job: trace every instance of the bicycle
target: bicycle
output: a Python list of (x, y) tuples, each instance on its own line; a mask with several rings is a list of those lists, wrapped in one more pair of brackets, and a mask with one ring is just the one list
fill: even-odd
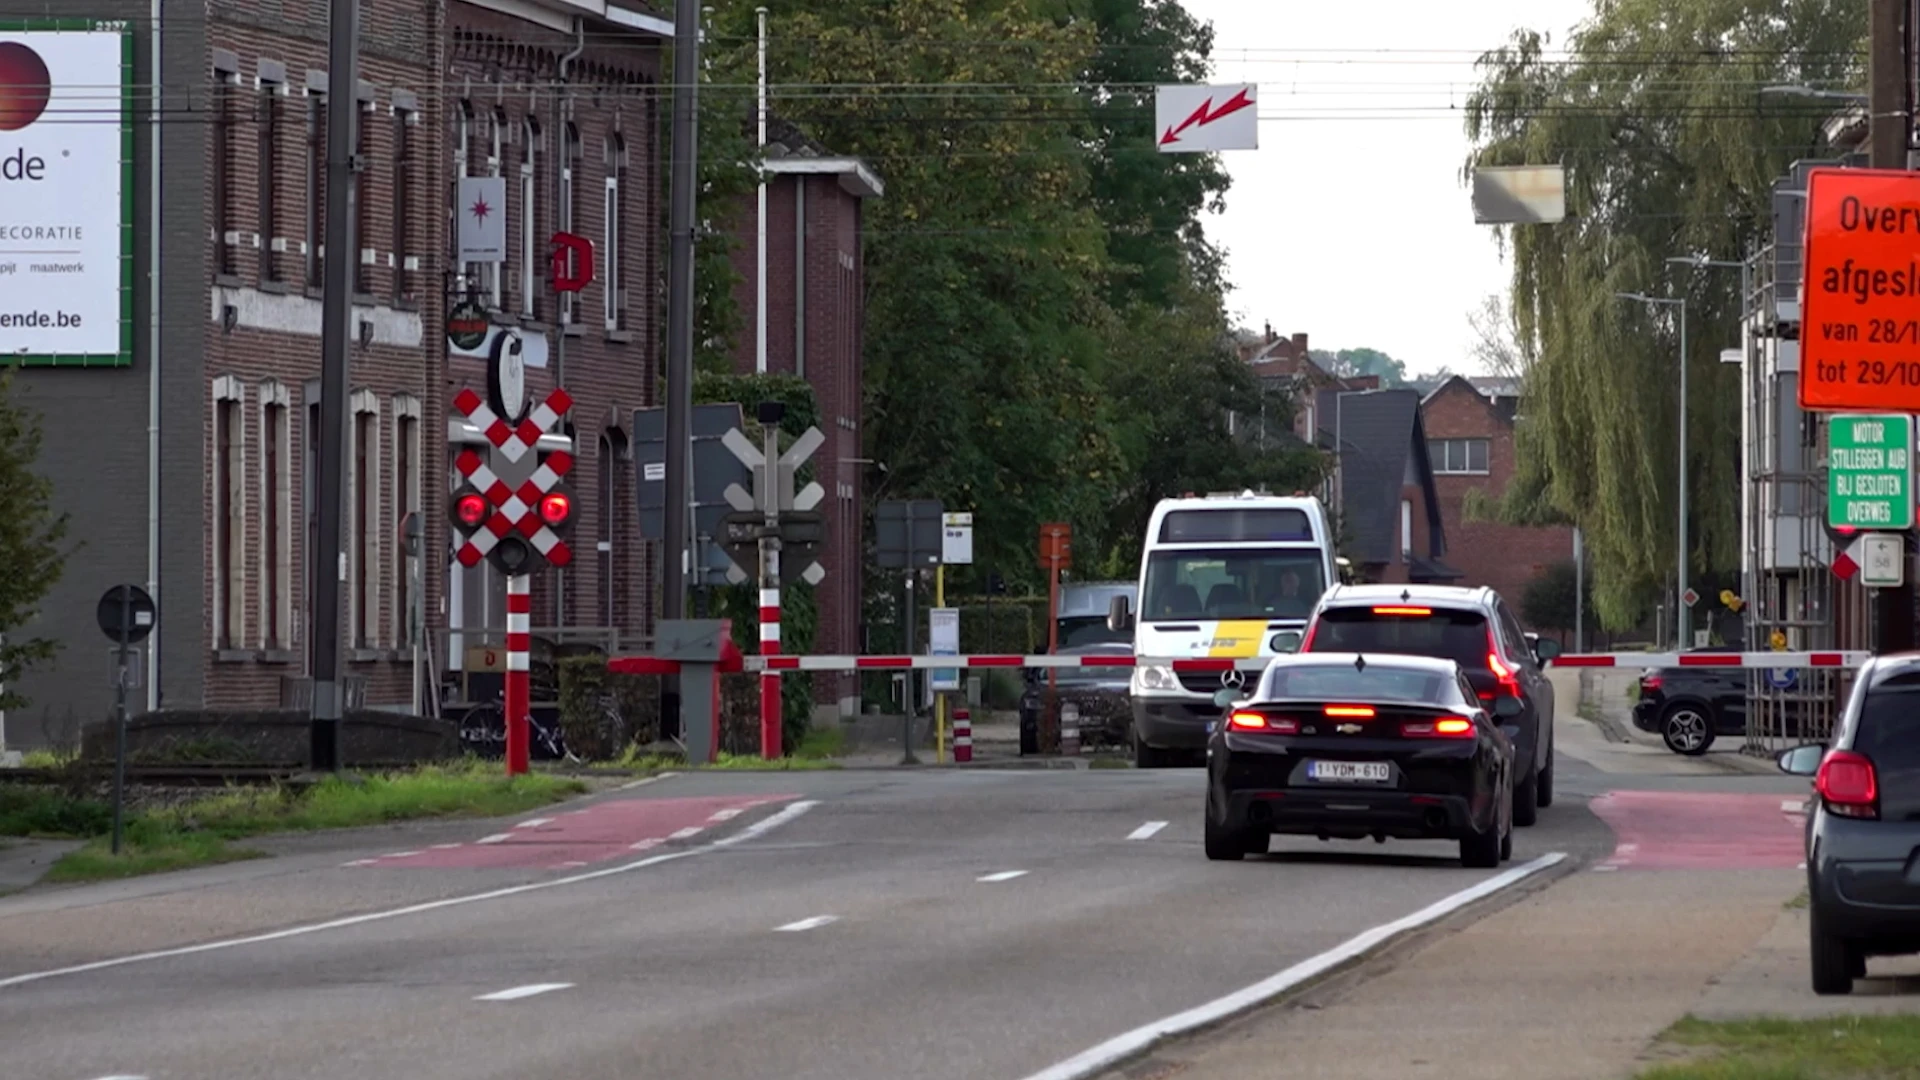
[[(506, 735), (505, 695), (503, 691), (496, 694), (493, 701), (473, 708), (464, 715), (458, 732), (462, 743), (484, 747), (483, 754), (493, 757), (495, 745), (499, 747), (498, 753), (503, 754)], [(528, 719), (530, 756), (539, 756), (546, 760), (562, 760), (577, 764), (582, 760), (568, 750), (559, 723), (548, 724), (529, 713)], [(544, 751), (544, 755), (531, 754), (536, 750)]]

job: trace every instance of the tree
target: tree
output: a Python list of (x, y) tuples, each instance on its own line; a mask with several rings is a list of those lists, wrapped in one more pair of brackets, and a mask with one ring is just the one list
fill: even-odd
[(39, 416), (16, 399), (11, 373), (0, 369), (0, 554), (0, 687), (0, 708), (17, 709), (29, 703), (16, 690), (21, 674), (52, 658), (58, 646), (54, 640), (25, 633), (38, 613), (40, 604), (59, 579), (68, 553), (64, 543), (69, 519), (52, 508), (52, 484), (34, 471), (42, 440)]
[(1344, 377), (1378, 376), (1382, 388), (1399, 388), (1406, 385), (1406, 367), (1404, 363), (1376, 349), (1363, 347), (1337, 351), (1311, 350), (1309, 356), (1332, 374)]
[(1604, 0), (1559, 55), (1547, 56), (1544, 36), (1528, 30), (1481, 58), (1482, 82), (1467, 103), (1468, 167), (1558, 162), (1566, 167), (1568, 215), (1559, 225), (1510, 227), (1502, 237), (1513, 267), (1510, 300), (1529, 401), (1516, 435), (1518, 470), (1504, 503), (1517, 516), (1542, 503), (1580, 523), (1594, 558), (1597, 612), (1612, 629), (1635, 625), (1661, 592), (1665, 569), (1674, 563), (1676, 479), (1676, 328), (1670, 310), (1616, 299), (1624, 291), (1686, 298), (1689, 302), (1690, 562), (1708, 570), (1736, 565), (1740, 391), (1736, 375), (1715, 362), (1719, 346), (1735, 334), (1738, 277), (1720, 270), (1669, 267), (1669, 257), (1703, 254), (1726, 260), (1751, 250), (1770, 230), (1770, 186), (1792, 160), (1816, 155), (1817, 125), (1831, 104), (1762, 97), (1756, 90), (1771, 83), (1845, 87), (1859, 72), (1866, 0)]
[(1526, 364), (1514, 332), (1512, 318), (1504, 298), (1497, 293), (1487, 297), (1466, 317), (1475, 337), (1469, 348), (1470, 356), (1490, 375), (1518, 380), (1524, 375)]
[[(1578, 618), (1577, 592), (1581, 583), (1573, 560), (1562, 560), (1551, 564), (1526, 584), (1520, 599), (1521, 615), (1529, 627), (1538, 631), (1565, 631), (1574, 629)], [(1585, 607), (1590, 613), (1592, 589), (1590, 580), (1586, 585)]]

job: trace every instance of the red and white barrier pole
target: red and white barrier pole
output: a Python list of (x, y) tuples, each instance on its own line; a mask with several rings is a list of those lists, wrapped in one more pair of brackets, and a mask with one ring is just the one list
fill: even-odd
[(973, 758), (970, 713), (967, 708), (956, 707), (952, 715), (952, 734), (953, 758), (956, 763), (970, 763)]
[[(762, 755), (765, 760), (779, 759), (783, 752), (782, 691), (781, 675), (776, 669), (762, 672), (760, 683), (760, 716)], [(775, 586), (760, 589), (760, 652), (762, 656), (774, 656), (780, 653), (780, 621), (781, 607), (780, 590)], [(778, 581), (776, 564), (773, 580)]]
[(506, 737), (505, 752), (507, 776), (524, 775), (529, 769), (530, 729), (530, 620), (531, 604), (529, 575), (510, 575), (507, 584), (507, 608), (506, 663), (504, 702)]

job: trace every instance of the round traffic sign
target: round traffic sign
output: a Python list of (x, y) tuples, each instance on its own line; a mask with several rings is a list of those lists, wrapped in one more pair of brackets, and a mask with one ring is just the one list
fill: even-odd
[(1797, 683), (1797, 673), (1794, 669), (1786, 668), (1767, 669), (1767, 680), (1772, 687), (1779, 690), (1792, 690)]
[(138, 585), (122, 584), (108, 589), (99, 601), (97, 612), (98, 624), (109, 640), (117, 644), (130, 645), (144, 640), (149, 636), (156, 622), (157, 610), (154, 599)]

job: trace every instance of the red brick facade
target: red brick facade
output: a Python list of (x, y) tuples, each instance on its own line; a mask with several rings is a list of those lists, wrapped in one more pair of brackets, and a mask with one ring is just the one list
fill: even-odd
[[(424, 528), (419, 569), (433, 668), (448, 668), (450, 546), (444, 504), (450, 486), (449, 401), (459, 387), (485, 385), (480, 361), (449, 355), (444, 325), (449, 293), (459, 288), (449, 216), (457, 169), (487, 172), (494, 124), (501, 128), (510, 251), (496, 322), (545, 339), (554, 361), (529, 375), (536, 396), (561, 379), (576, 401), (569, 423), (576, 439), (574, 568), (535, 575), (535, 628), (613, 628), (634, 636), (650, 622), (646, 548), (637, 532), (627, 431), (633, 409), (652, 404), (657, 352), (654, 298), (659, 274), (657, 147), (659, 39), (595, 26), (560, 87), (560, 58), (575, 47), (574, 35), (460, 3), (431, 5), (363, 2), (358, 250), (350, 376), (346, 612), (348, 675), (365, 678), (368, 704), (403, 705), (410, 699), (409, 561), (401, 537), (402, 520), (416, 511)], [(211, 707), (273, 706), (307, 673), (306, 609), (320, 364), (319, 242), (324, 232), (325, 94), (336, 89), (326, 79), (325, 2), (269, 23), (265, 12), (227, 0), (210, 9), (204, 102), (211, 118), (205, 207), (209, 278), (204, 509), (207, 525), (204, 701)], [(547, 237), (560, 226), (588, 237), (602, 253), (599, 278), (582, 293), (566, 326), (546, 275)], [(532, 302), (523, 304), (518, 241), (525, 208), (520, 178), (531, 153), (537, 251)], [(555, 215), (562, 183), (555, 167), (562, 145), (570, 147), (571, 221)], [(608, 205), (621, 214), (616, 272), (606, 259)], [(496, 629), (505, 626), (498, 601), (488, 604)], [(467, 604), (466, 627), (485, 618)], [(489, 573), (478, 588), (502, 591)], [(456, 160), (463, 127), (468, 154)]]
[(1451, 378), (1427, 396), (1421, 409), (1430, 446), (1446, 440), (1485, 440), (1485, 469), (1464, 472), (1449, 468), (1439, 454), (1430, 450), (1448, 536), (1447, 562), (1467, 574), (1457, 585), (1488, 586), (1499, 591), (1518, 612), (1526, 585), (1550, 565), (1572, 557), (1571, 527), (1524, 527), (1468, 520), (1462, 507), (1469, 491), (1482, 490), (1494, 499), (1503, 494), (1515, 471), (1513, 399), (1487, 395), (1462, 377)]

